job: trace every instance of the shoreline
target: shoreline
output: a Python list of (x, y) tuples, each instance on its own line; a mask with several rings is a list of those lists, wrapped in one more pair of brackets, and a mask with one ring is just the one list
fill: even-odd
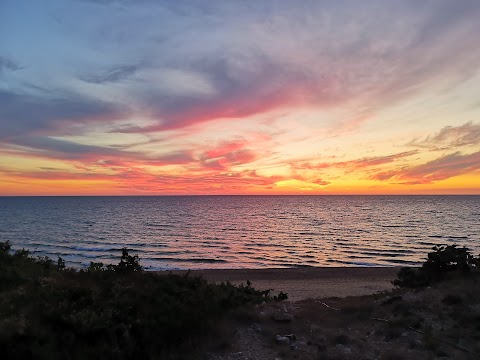
[[(400, 267), (303, 267), (301, 268), (277, 268), (255, 269), (219, 269), (191, 270), (190, 274), (194, 276), (201, 276), (209, 281), (217, 283), (229, 281), (234, 284), (246, 284), (247, 280), (251, 282), (252, 286), (259, 290), (274, 289), (274, 293), (282, 292), (287, 293), (290, 301), (299, 301), (314, 298), (325, 298), (370, 295), (376, 292), (394, 289), (390, 281), (395, 279)], [(172, 271), (155, 271), (156, 274), (165, 275), (170, 273), (181, 275), (185, 274), (188, 270), (176, 270)]]

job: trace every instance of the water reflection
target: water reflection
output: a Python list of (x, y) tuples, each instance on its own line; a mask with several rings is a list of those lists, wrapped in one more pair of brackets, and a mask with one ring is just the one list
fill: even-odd
[(0, 198), (0, 234), (2, 241), (10, 240), (16, 250), (23, 247), (34, 250), (40, 255), (63, 256), (69, 264), (79, 266), (87, 264), (94, 259), (109, 263), (117, 260), (119, 247), (126, 246), (140, 255), (143, 264), (155, 269), (176, 268), (251, 268), (305, 266), (390, 266), (419, 263), (434, 244), (457, 244), (469, 246), (476, 254), (480, 251), (479, 243), (480, 225), (478, 218), (479, 196), (212, 196), (182, 197), (85, 197), (53, 198)]

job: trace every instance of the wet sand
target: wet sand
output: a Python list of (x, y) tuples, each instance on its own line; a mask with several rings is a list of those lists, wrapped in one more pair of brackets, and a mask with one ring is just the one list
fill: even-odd
[[(247, 269), (199, 270), (191, 271), (191, 275), (200, 275), (210, 281), (216, 282), (229, 281), (235, 284), (245, 283), (248, 279), (255, 288), (262, 290), (271, 289), (288, 293), (289, 300), (296, 301), (311, 298), (341, 297), (367, 295), (380, 291), (392, 289), (391, 280), (395, 279), (399, 268), (395, 267), (333, 267), (329, 268), (311, 267), (307, 268), (267, 269)], [(182, 274), (186, 271), (175, 271), (173, 273)]]

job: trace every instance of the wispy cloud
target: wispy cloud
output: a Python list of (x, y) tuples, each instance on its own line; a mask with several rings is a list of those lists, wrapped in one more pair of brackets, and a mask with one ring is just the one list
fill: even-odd
[(122, 66), (118, 66), (107, 70), (101, 73), (95, 74), (91, 74), (80, 77), (80, 79), (86, 82), (97, 84), (101, 84), (111, 82), (115, 82), (121, 80), (130, 76), (137, 71), (137, 66), (133, 65), (126, 65)]
[(7, 58), (3, 57), (0, 56), (0, 75), (2, 75), (2, 74), (5, 70), (14, 71), (22, 69), (22, 68), (23, 67), (14, 61)]
[(265, 154), (265, 151), (256, 150), (252, 149), (252, 144), (248, 141), (242, 138), (228, 141), (224, 141), (217, 144), (204, 150), (199, 156), (202, 166), (211, 169), (226, 171), (230, 171), (237, 166), (249, 164)]
[(101, 101), (72, 94), (63, 94), (63, 96), (49, 97), (42, 97), (16, 93), (16, 92), (0, 90), (0, 139), (4, 139), (12, 136), (41, 133), (52, 135), (65, 135), (71, 132), (72, 126), (78, 128), (79, 124), (100, 121), (109, 121), (120, 113), (118, 106)]
[[(480, 140), (480, 125), (474, 122), (479, 112), (471, 107), (479, 87), (480, 48), (478, 44), (480, 5), (477, 1), (429, 1), (421, 4), (413, 0), (399, 2), (342, 0), (281, 2), (270, 0), (255, 2), (233, 1), (214, 3), (191, 0), (174, 1), (132, 0), (78, 0), (59, 5), (35, 2), (27, 13), (19, 1), (1, 3), (10, 20), (1, 25), (6, 34), (0, 58), (0, 157), (8, 159), (10, 176), (20, 177), (14, 159), (21, 158), (25, 163), (46, 162), (42, 169), (21, 170), (29, 177), (68, 179), (69, 171), (79, 180), (96, 176), (127, 191), (155, 191), (160, 188), (181, 192), (191, 184), (192, 191), (246, 191), (249, 185), (255, 189), (272, 189), (282, 181), (284, 186), (331, 187), (343, 177), (360, 181), (379, 180), (385, 183), (433, 183), (459, 174), (476, 173)], [(406, 140), (425, 133), (432, 132), (407, 144), (413, 150), (400, 152)], [(453, 154), (431, 160), (445, 149)], [(451, 125), (434, 132), (439, 123)], [(254, 134), (268, 134), (264, 140)]]
[(186, 174), (180, 174), (152, 173), (141, 168), (132, 166), (128, 168), (122, 168), (115, 171), (103, 172), (93, 168), (76, 171), (68, 171), (56, 169), (38, 169), (27, 172), (23, 171), (14, 171), (0, 168), (0, 174), (7, 175), (13, 179), (18, 179), (11, 181), (19, 182), (38, 179), (56, 181), (106, 181), (112, 184), (111, 186), (118, 189), (128, 189), (136, 193), (174, 193), (178, 194), (185, 193), (246, 193), (256, 189), (263, 190), (275, 188), (277, 182), (287, 178), (276, 176), (260, 176), (254, 171), (247, 170), (239, 172), (205, 172)]
[(422, 148), (434, 149), (445, 148), (454, 148), (466, 146), (476, 146), (480, 145), (480, 124), (474, 124), (472, 121), (459, 126), (446, 126), (437, 133), (432, 136), (428, 136), (422, 140), (413, 140), (406, 145)]
[(419, 150), (408, 151), (399, 153), (382, 156), (368, 157), (346, 161), (320, 162), (291, 162), (290, 165), (295, 169), (318, 170), (320, 169), (337, 168), (343, 169), (348, 172), (393, 163), (398, 160), (418, 154)]
[(15, 138), (15, 145), (29, 148), (41, 155), (43, 151), (45, 155), (53, 159), (61, 159), (65, 160), (72, 159), (85, 159), (93, 157), (106, 157), (110, 156), (117, 157), (128, 157), (132, 158), (133, 153), (124, 152), (115, 148), (105, 147), (90, 145), (85, 145), (69, 141), (46, 137), (37, 136), (39, 137), (19, 137)]
[[(101, 54), (98, 61), (92, 60), (98, 72), (86, 71), (80, 64), (73, 75), (83, 72), (81, 79), (90, 83), (115, 86), (116, 82), (128, 78), (132, 80), (120, 89), (122, 101), (128, 98), (138, 113), (151, 117), (155, 124), (146, 126), (134, 124), (123, 128), (123, 132), (155, 132), (181, 128), (217, 119), (239, 119), (288, 107), (309, 106), (324, 108), (348, 104), (357, 105), (374, 110), (418, 93), (428, 87), (440, 89), (447, 84), (452, 84), (473, 74), (480, 59), (480, 51), (470, 46), (476, 42), (477, 17), (480, 13), (480, 7), (468, 1), (452, 3), (440, 1), (421, 8), (408, 1), (401, 4), (369, 2), (361, 5), (350, 0), (343, 4), (331, 2), (276, 5), (272, 2), (253, 6), (236, 1), (214, 6), (193, 2), (166, 3), (146, 2), (139, 5), (122, 1), (129, 11), (107, 7), (91, 18), (92, 29), (84, 34), (100, 49), (87, 49)], [(202, 89), (209, 89), (201, 97), (189, 90), (194, 81), (203, 81)], [(362, 116), (353, 114), (351, 123), (340, 122), (338, 126), (350, 128), (363, 123)], [(72, 26), (86, 16), (86, 10), (78, 7), (78, 19), (72, 18)], [(133, 59), (136, 65), (107, 65)], [(99, 16), (111, 10), (111, 18), (104, 23)], [(59, 114), (45, 112), (51, 117), (65, 115), (60, 107)], [(102, 46), (112, 50), (110, 54), (101, 51)], [(391, 21), (393, 12), (401, 21)], [(105, 5), (115, 1), (95, 1)], [(127, 27), (133, 31), (124, 32)]]
[(407, 185), (420, 184), (429, 184), (460, 175), (473, 172), (480, 170), (480, 152), (476, 152), (471, 154), (462, 154), (459, 152), (455, 152), (424, 164), (412, 167), (407, 166), (399, 170), (378, 173), (372, 176), (371, 179), (399, 183)]

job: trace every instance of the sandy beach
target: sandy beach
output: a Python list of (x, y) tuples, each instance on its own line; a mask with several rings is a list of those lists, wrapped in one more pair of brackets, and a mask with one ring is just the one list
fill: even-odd
[[(255, 288), (262, 290), (273, 289), (277, 292), (282, 291), (288, 294), (290, 302), (313, 298), (341, 297), (367, 295), (392, 288), (391, 280), (395, 279), (399, 268), (395, 267), (332, 267), (326, 268), (314, 267), (306, 268), (285, 268), (263, 269), (236, 269), (214, 270), (199, 270), (191, 271), (192, 275), (201, 275), (206, 279), (214, 282), (229, 281), (235, 284), (245, 283), (248, 279)], [(174, 271), (173, 273), (182, 274), (186, 271)]]

